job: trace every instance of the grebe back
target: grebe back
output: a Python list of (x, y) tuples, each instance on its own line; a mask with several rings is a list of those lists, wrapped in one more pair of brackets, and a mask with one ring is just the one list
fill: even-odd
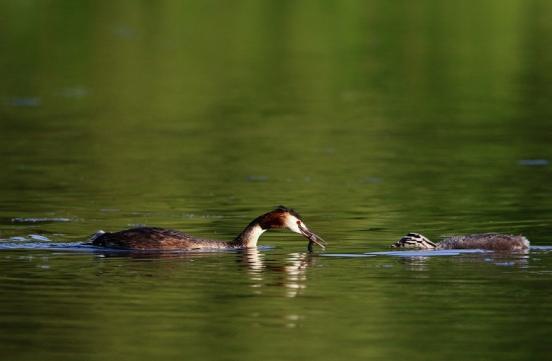
[(432, 242), (426, 237), (417, 233), (409, 233), (393, 244), (392, 247), (405, 248), (430, 249), (480, 249), (498, 251), (504, 251), (517, 252), (527, 250), (530, 244), (526, 237), (519, 235), (492, 233), (473, 234), (449, 237), (437, 243)]

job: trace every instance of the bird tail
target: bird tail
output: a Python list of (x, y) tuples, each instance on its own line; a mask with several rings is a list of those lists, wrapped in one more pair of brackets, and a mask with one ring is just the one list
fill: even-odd
[(84, 245), (92, 245), (94, 241), (100, 237), (101, 236), (105, 234), (106, 232), (102, 230), (99, 230), (88, 238), (87, 242), (84, 243)]

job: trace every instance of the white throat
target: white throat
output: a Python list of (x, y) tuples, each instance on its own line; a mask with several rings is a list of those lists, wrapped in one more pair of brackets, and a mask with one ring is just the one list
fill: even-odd
[(266, 230), (261, 227), (260, 225), (256, 224), (254, 226), (248, 229), (242, 235), (242, 239), (244, 243), (245, 247), (250, 248), (256, 247), (259, 238)]

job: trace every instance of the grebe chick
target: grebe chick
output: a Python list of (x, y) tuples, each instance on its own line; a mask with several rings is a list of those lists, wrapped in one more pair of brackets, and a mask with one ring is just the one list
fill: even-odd
[(178, 231), (152, 227), (139, 227), (116, 232), (97, 232), (90, 240), (92, 245), (100, 247), (134, 250), (183, 250), (206, 249), (235, 249), (256, 247), (259, 237), (266, 231), (270, 229), (286, 228), (307, 238), (309, 243), (313, 242), (325, 249), (325, 243), (321, 238), (309, 230), (297, 212), (284, 206), (280, 206), (274, 210), (255, 218), (233, 241), (222, 241), (197, 238), (191, 235)]
[(529, 247), (529, 242), (527, 238), (520, 235), (516, 235), (492, 233), (474, 234), (449, 237), (438, 243), (434, 243), (424, 236), (417, 233), (409, 233), (393, 244), (392, 247), (405, 248), (430, 249), (480, 249), (498, 251), (508, 251), (515, 252), (527, 250)]

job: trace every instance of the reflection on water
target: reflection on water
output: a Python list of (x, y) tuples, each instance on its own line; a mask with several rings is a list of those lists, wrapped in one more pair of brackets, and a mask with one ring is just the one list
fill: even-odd
[(256, 248), (252, 248), (250, 249), (246, 249), (238, 251), (241, 256), (242, 263), (246, 266), (252, 276), (261, 274), (265, 270), (264, 255)]
[(287, 289), (287, 297), (295, 297), (301, 294), (306, 287), (307, 273), (307, 268), (312, 265), (314, 258), (308, 253), (291, 253), (286, 260), (288, 264), (285, 266), (286, 276), (285, 285)]
[(543, 252), (552, 251), (552, 246), (531, 246), (529, 250), (511, 253), (509, 252), (497, 252), (477, 249), (439, 250), (412, 250), (372, 252), (359, 254), (339, 253), (330, 253), (322, 254), (323, 257), (351, 258), (384, 256), (391, 256), (399, 258), (401, 263), (409, 266), (409, 269), (419, 271), (426, 271), (429, 269), (427, 266), (431, 259), (438, 257), (461, 256), (459, 257), (454, 257), (454, 262), (471, 262), (475, 263), (486, 262), (499, 266), (527, 268), (531, 256), (538, 258)]
[(260, 252), (257, 248), (252, 249), (247, 249), (238, 252), (240, 258), (241, 263), (246, 267), (251, 281), (251, 287), (256, 288), (255, 293), (258, 294), (262, 294), (262, 288), (264, 284), (264, 280), (262, 275), (265, 270), (264, 254)]
[[(262, 251), (265, 247), (237, 250), (222, 251), (218, 250), (178, 251), (142, 251), (109, 249), (76, 243), (55, 243), (44, 237), (37, 235), (31, 235), (27, 237), (13, 237), (8, 240), (0, 242), (0, 251), (11, 250), (39, 250), (46, 251), (90, 253), (99, 258), (113, 258), (117, 259), (126, 258), (145, 261), (166, 260), (179, 260), (194, 261), (202, 258), (215, 257), (224, 254), (235, 255), (238, 262), (244, 267), (251, 282), (251, 287), (257, 289), (255, 294), (263, 294), (263, 288), (272, 286), (285, 287), (287, 297), (297, 297), (306, 286), (307, 276), (307, 268), (316, 262), (316, 258), (310, 253), (289, 253), (283, 261), (265, 260), (266, 253)], [(277, 281), (273, 283), (267, 283), (263, 274), (267, 273), (271, 274), (271, 280), (276, 276)], [(42, 259), (47, 261), (48, 257), (43, 255)], [(49, 268), (45, 265), (41, 268)]]
[(256, 293), (262, 295), (265, 282), (264, 273), (274, 273), (280, 280), (276, 282), (276, 285), (280, 285), (286, 288), (286, 295), (289, 297), (295, 297), (300, 294), (301, 290), (306, 288), (307, 272), (307, 268), (314, 263), (314, 259), (309, 253), (289, 253), (281, 265), (273, 261), (265, 262), (265, 254), (256, 249), (247, 249), (238, 252), (243, 264), (247, 267), (248, 273), (252, 282), (251, 287), (257, 288)]

